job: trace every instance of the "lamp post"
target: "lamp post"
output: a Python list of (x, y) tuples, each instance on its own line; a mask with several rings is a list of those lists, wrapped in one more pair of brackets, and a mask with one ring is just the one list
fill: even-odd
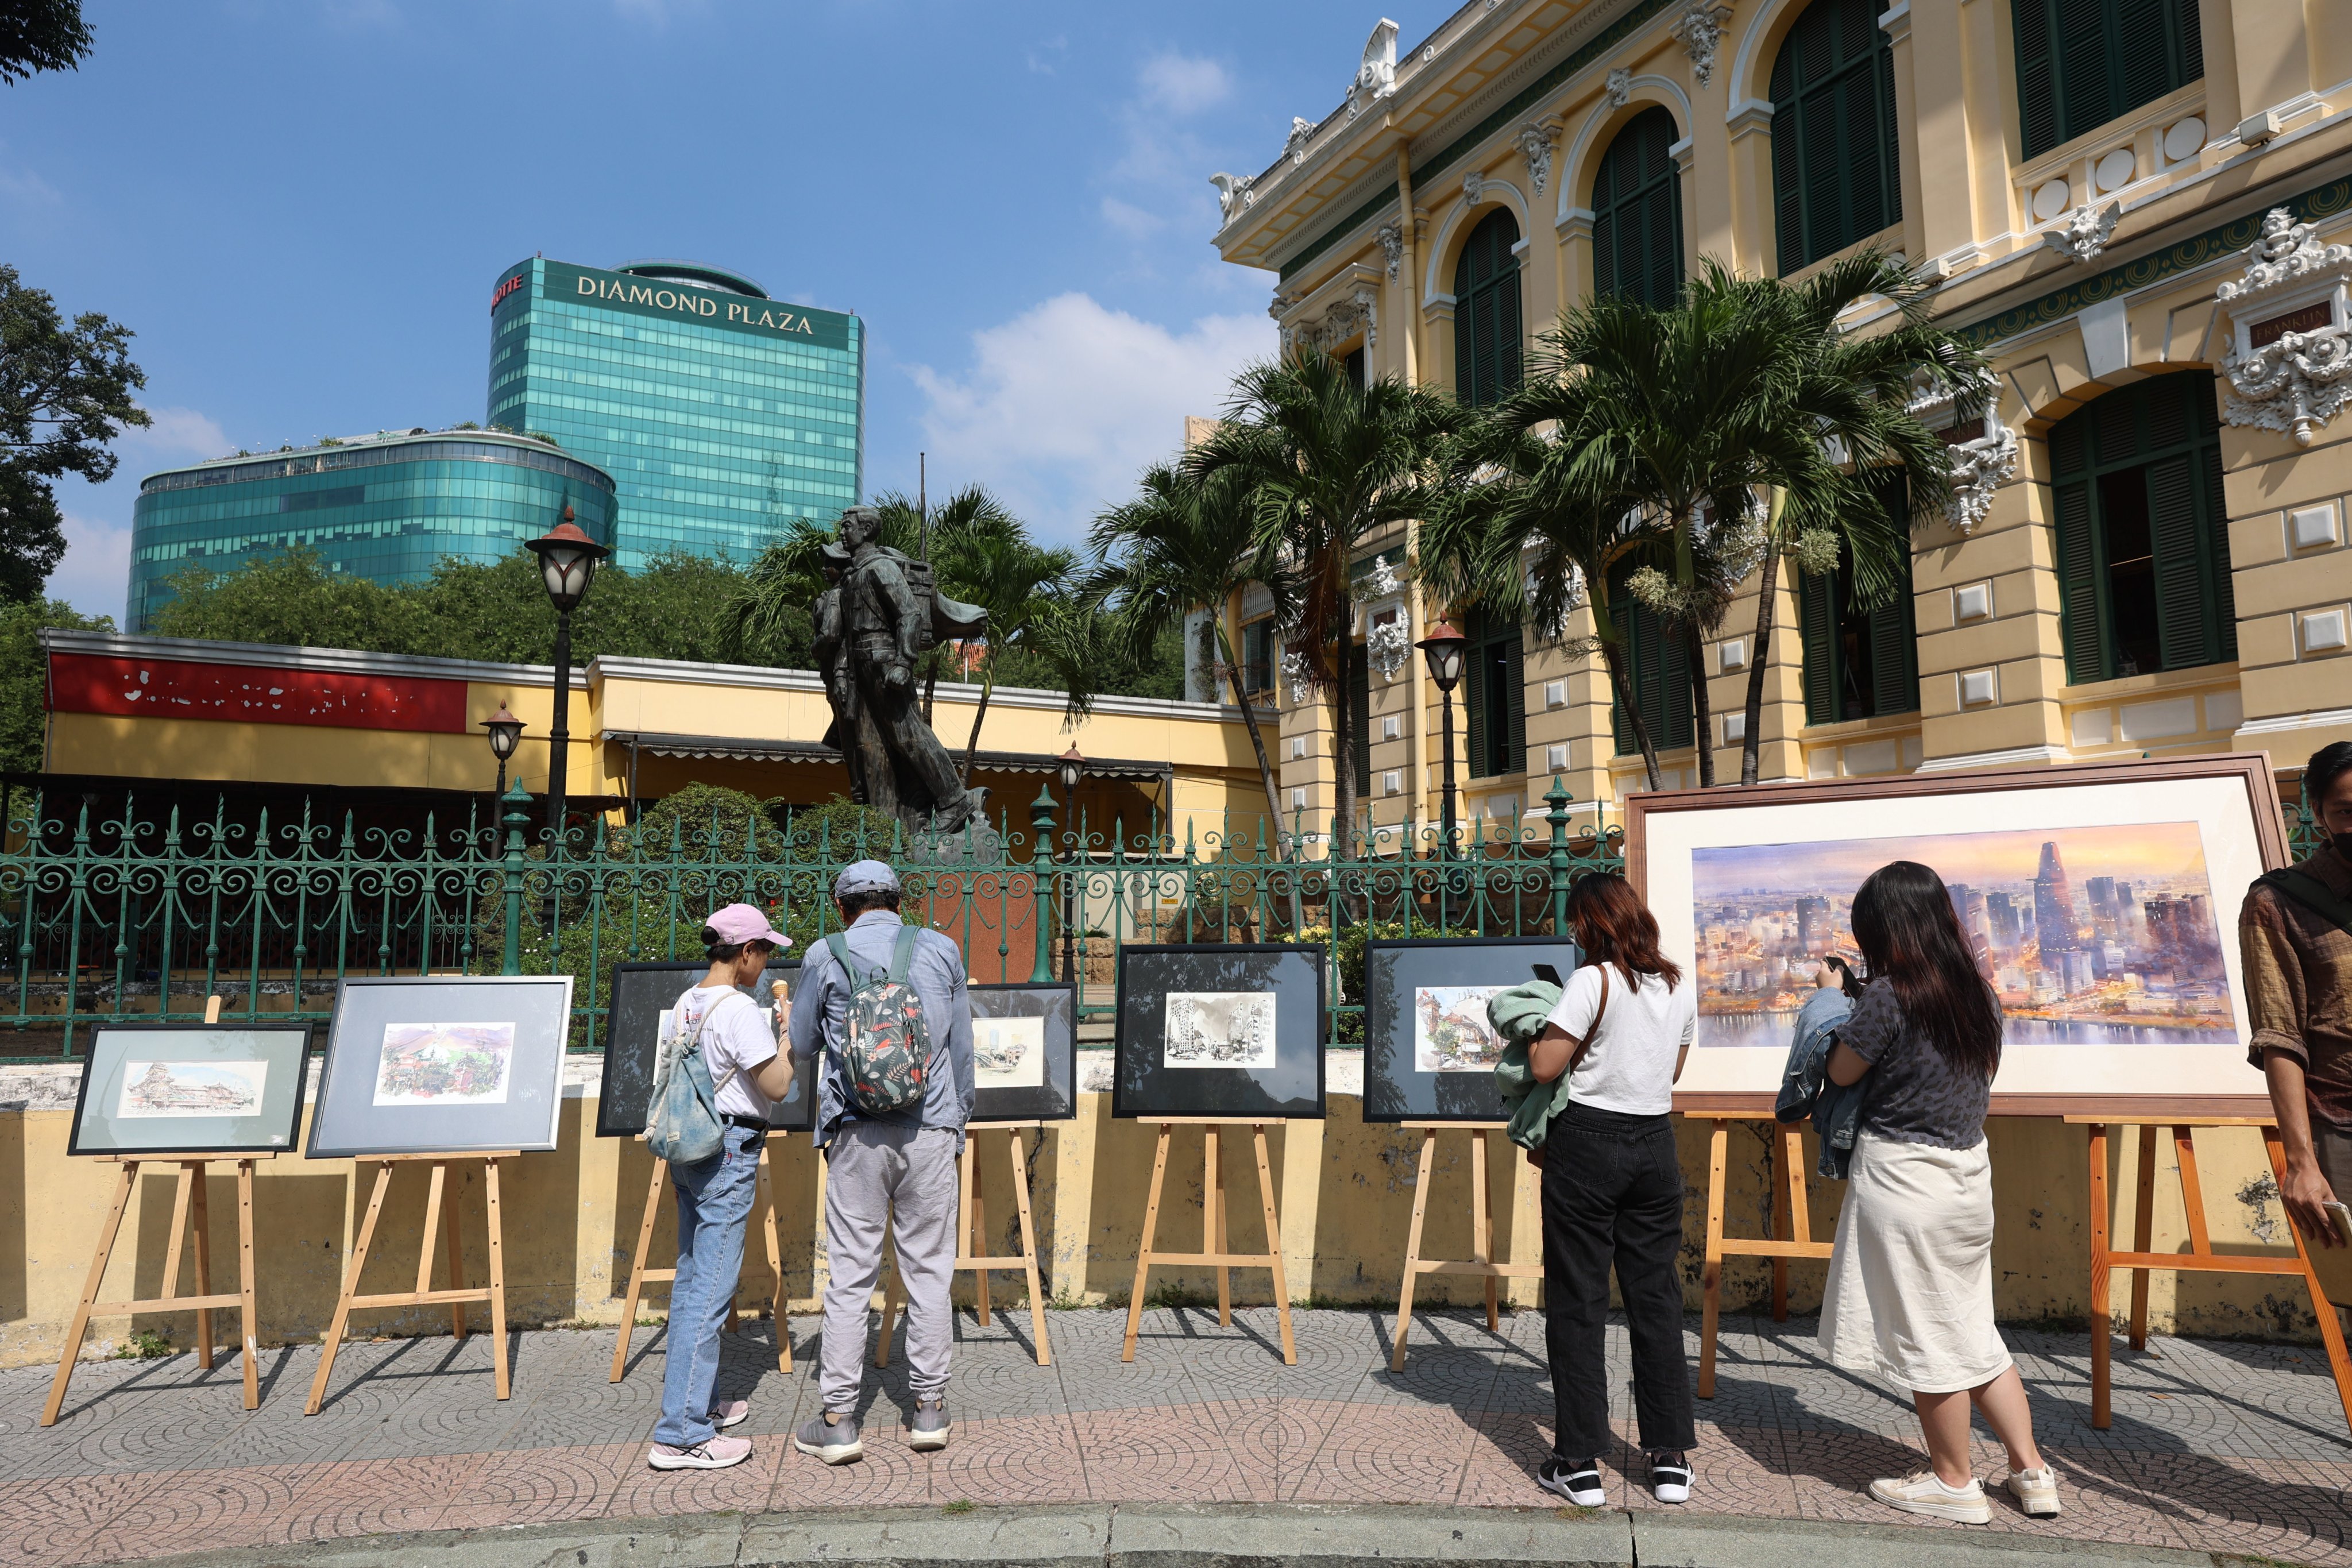
[(1452, 858), (1456, 849), (1455, 763), (1451, 695), (1461, 678), (1466, 637), (1448, 621), (1442, 621), (1416, 644), (1423, 655), (1427, 670), (1441, 694), (1443, 805), (1442, 810), (1442, 837), (1445, 858)]
[(503, 797), (507, 787), (507, 764), (516, 751), (525, 724), (511, 714), (506, 703), (502, 700), (497, 713), (490, 718), (481, 721), (498, 764), (496, 794)]
[(570, 657), (569, 616), (585, 598), (598, 564), (612, 552), (576, 526), (573, 509), (567, 502), (557, 527), (528, 543), (540, 561), (543, 586), (557, 615), (557, 631), (553, 652), (554, 683), (547, 819), (551, 830), (551, 853), (565, 836), (566, 816)]
[[(1065, 793), (1066, 810), (1069, 826), (1064, 833), (1071, 850), (1070, 859), (1075, 863), (1077, 817), (1074, 793), (1084, 773), (1085, 760), (1074, 743), (1057, 760), (1057, 773)], [(1063, 874), (1061, 909), (1064, 981), (1075, 984), (1075, 942), (1072, 876), (1066, 869)]]

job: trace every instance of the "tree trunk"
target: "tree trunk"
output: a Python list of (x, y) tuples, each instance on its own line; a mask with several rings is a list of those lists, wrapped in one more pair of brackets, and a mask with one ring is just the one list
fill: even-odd
[(1347, 622), (1342, 620), (1339, 677), (1330, 696), (1335, 774), (1335, 811), (1332, 858), (1349, 858), (1352, 852), (1354, 813), (1357, 803), (1357, 782), (1354, 772), (1352, 694), (1349, 685), (1349, 655)]
[(969, 736), (961, 771), (961, 784), (967, 791), (971, 786), (971, 777), (975, 763), (978, 741), (992, 691), (994, 676), (993, 660), (992, 656), (983, 679), (982, 687)]
[(1692, 683), (1696, 756), (1699, 788), (1710, 788), (1715, 783), (1711, 705), (1701, 628), (1695, 620), (1682, 626)]
[(1601, 646), (1604, 662), (1617, 702), (1628, 717), (1645, 764), (1648, 786), (1654, 791), (1661, 787), (1660, 769), (1654, 740), (1635, 703), (1622, 670), (1619, 647), (1615, 641), (1603, 641)]
[[(1254, 704), (1244, 686), (1244, 671), (1238, 661), (1230, 657), (1232, 651), (1220, 619), (1213, 624), (1221, 663), (1240, 710), (1257, 761), (1268, 806), (1268, 820), (1277, 860), (1290, 859), (1289, 837), (1284, 830), (1276, 776), (1265, 747)], [(1292, 932), (1297, 931), (1303, 924), (1298, 889), (1295, 878), (1284, 876)]]
[(1745, 706), (1745, 718), (1740, 784), (1756, 784), (1759, 770), (1760, 722), (1766, 669), (1776, 616), (1777, 582), (1780, 555), (1779, 534), (1768, 531), (1766, 551), (1760, 568), (1758, 619), (1749, 654), (1749, 667)]

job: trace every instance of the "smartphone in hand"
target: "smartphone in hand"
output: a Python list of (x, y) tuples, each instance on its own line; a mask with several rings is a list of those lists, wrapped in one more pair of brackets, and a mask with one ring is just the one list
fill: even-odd
[(1531, 966), (1533, 975), (1537, 980), (1558, 986), (1565, 986), (1557, 967), (1548, 963), (1536, 963)]

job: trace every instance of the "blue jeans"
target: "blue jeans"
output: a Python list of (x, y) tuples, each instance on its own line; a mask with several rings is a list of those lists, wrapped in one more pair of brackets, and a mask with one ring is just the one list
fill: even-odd
[(761, 1135), (753, 1130), (730, 1125), (725, 1130), (723, 1152), (697, 1165), (672, 1165), (677, 1211), (677, 1275), (671, 1289), (662, 1412), (652, 1440), (687, 1448), (708, 1441), (718, 1434), (709, 1415), (720, 1356), (720, 1336), (740, 1279), (747, 1221), (755, 1195)]

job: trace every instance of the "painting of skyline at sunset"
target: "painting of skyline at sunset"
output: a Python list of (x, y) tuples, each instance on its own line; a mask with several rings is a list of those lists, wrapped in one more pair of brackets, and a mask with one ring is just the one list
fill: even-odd
[(2222, 943), (2198, 824), (2173, 822), (1696, 848), (1692, 882), (1701, 1046), (1786, 1046), (1794, 1013), (1812, 989), (1812, 973), (1823, 953), (1856, 954), (1850, 921), (1853, 893), (1873, 870), (1896, 858), (1919, 861), (1936, 868), (2001, 1002), (2011, 1044), (2232, 1044), (2238, 1040)]

